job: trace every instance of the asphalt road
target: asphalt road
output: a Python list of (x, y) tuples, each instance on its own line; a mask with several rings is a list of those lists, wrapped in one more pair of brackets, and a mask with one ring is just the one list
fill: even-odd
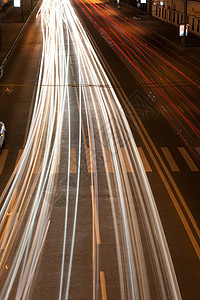
[[(69, 299), (92, 299), (92, 295), (97, 298), (119, 299), (132, 296), (131, 271), (126, 249), (129, 245), (135, 256), (138, 251), (145, 254), (146, 273), (136, 273), (135, 284), (142, 274), (150, 284), (149, 297), (161, 299), (162, 291), (153, 263), (157, 252), (146, 251), (153, 246), (148, 238), (148, 229), (145, 225), (140, 202), (137, 197), (137, 185), (133, 174), (137, 174), (139, 182), (141, 173), (131, 159), (135, 172), (129, 170), (130, 166), (120, 166), (120, 174), (116, 173), (116, 166), (112, 165), (113, 160), (110, 156), (111, 149), (109, 143), (113, 136), (105, 131), (108, 124), (104, 120), (100, 105), (94, 102), (98, 96), (94, 86), (89, 87), (85, 80), (81, 91), (84, 101), (80, 104), (79, 68), (73, 38), (70, 38), (69, 71), (68, 83), (70, 99), (70, 118), (69, 116), (68, 95), (65, 99), (60, 154), (61, 152), (59, 171), (52, 171), (54, 175), (54, 184), (51, 190), (45, 189), (41, 194), (46, 200), (50, 217), (47, 222), (48, 233), (35, 269), (31, 269), (34, 273), (34, 278), (21, 276), (22, 280), (18, 283), (19, 275), (14, 283), (11, 298), (18, 292), (24, 294), (23, 284), (31, 279), (26, 296), (33, 299), (57, 299), (60, 292), (64, 298), (70, 278)], [(198, 249), (190, 240), (199, 242), (198, 230), (194, 227), (199, 224), (199, 209), (198, 196), (199, 168), (198, 161), (192, 154), (156, 108), (154, 103), (150, 103), (139, 83), (85, 16), (79, 11), (94, 40), (93, 44), (99, 55), (124, 109), (144, 165), (157, 205), (173, 261), (180, 289), (183, 299), (198, 299), (200, 279)], [(1, 88), (0, 118), (7, 124), (8, 137), (1, 156), (1, 192), (5, 186), (14, 168), (18, 155), (24, 147), (24, 141), (27, 137), (27, 128), (30, 124), (30, 115), (34, 101), (42, 49), (40, 19), (28, 25), (6, 66), (4, 76), (1, 80)], [(131, 224), (133, 209), (130, 199), (135, 196), (134, 204), (143, 245), (143, 248), (134, 249), (132, 240), (130, 246), (124, 232), (127, 219), (122, 218), (121, 197), (127, 201), (128, 226), (127, 231), (137, 230)], [(127, 147), (129, 141), (117, 124), (117, 110), (112, 111), (112, 106), (107, 109), (112, 115), (114, 134), (119, 140), (115, 150)], [(41, 175), (41, 166), (45, 149), (43, 143), (29, 184), (31, 189)], [(66, 215), (66, 202), (68, 205), (67, 241), (63, 259), (63, 233)], [(11, 262), (17, 249), (18, 241), (15, 240), (7, 266), (3, 272), (3, 281), (5, 282), (7, 268), (11, 268)], [(26, 214), (16, 233), (19, 238), (29, 215)], [(73, 244), (73, 229), (76, 212), (77, 214), (75, 244)], [(195, 164), (185, 162), (185, 151), (187, 151)], [(80, 139), (80, 108), (82, 112), (81, 143), (81, 153), (79, 153)], [(25, 180), (24, 174), (16, 191), (22, 190)], [(34, 203), (34, 191), (32, 191), (28, 208)], [(73, 262), (70, 277), (70, 256), (73, 251)], [(8, 85), (12, 93), (6, 96), (5, 89)], [(138, 293), (144, 291), (145, 283), (138, 288)], [(46, 97), (46, 110), (51, 111), (50, 106)], [(176, 163), (169, 160), (169, 150)], [(29, 161), (26, 162), (25, 175), (29, 169)], [(104, 86), (102, 90), (106, 93), (111, 89)], [(55, 117), (59, 120), (59, 105)], [(43, 233), (34, 236), (42, 240)], [(34, 143), (41, 137), (36, 133)], [(52, 142), (55, 137), (55, 130), (52, 131)], [(48, 134), (46, 133), (43, 140), (48, 141)], [(65, 262), (62, 276), (61, 277), (63, 261)], [(69, 118), (71, 122), (71, 131), (69, 131)], [(124, 183), (121, 191), (118, 185)], [(192, 212), (193, 220), (186, 206)], [(126, 274), (122, 275), (124, 269), (128, 269)], [(80, 195), (77, 199), (77, 186)], [(78, 166), (80, 156), (80, 172)], [(91, 172), (91, 168), (99, 171)], [(155, 277), (151, 278), (154, 270)], [(71, 137), (69, 146), (69, 132)], [(69, 189), (65, 188), (69, 183)], [(66, 196), (68, 191), (68, 203)], [(140, 242), (138, 237), (137, 246)], [(58, 94), (63, 92), (62, 88)], [(159, 243), (155, 245), (159, 248)]]
[[(113, 52), (108, 44), (109, 41), (102, 32), (102, 27), (99, 32), (83, 13), (77, 8), (92, 37), (106, 62), (112, 76), (114, 77), (113, 84), (121, 100), (122, 106), (125, 110), (137, 145), (142, 148), (151, 167), (146, 166), (148, 178), (153, 191), (171, 252), (182, 296), (185, 299), (191, 298), (198, 299), (200, 278), (199, 275), (199, 259), (191, 244), (191, 240), (186, 233), (187, 223), (191, 224), (191, 220), (183, 208), (186, 204), (194, 218), (194, 225), (198, 227), (196, 232), (192, 224), (192, 231), (197, 239), (199, 245), (199, 238), (197, 234), (200, 222), (199, 191), (199, 154), (196, 160), (196, 154), (191, 153), (191, 149), (183, 142), (181, 138), (170, 124), (163, 118), (162, 111), (158, 110), (156, 105), (149, 98), (133, 75), (131, 71), (124, 67), (121, 59)], [(153, 45), (158, 47), (163, 53), (169, 55), (170, 51), (173, 55), (168, 59), (170, 60), (178, 57), (177, 62), (177, 66), (181, 63), (184, 67), (193, 71), (193, 58), (185, 57), (184, 54), (174, 47), (164, 39), (163, 42), (156, 34), (151, 32), (151, 40), (159, 40), (159, 48), (157, 42)], [(195, 163), (196, 167), (193, 168), (187, 164), (184, 158), (185, 150)], [(86, 8), (92, 9), (91, 19), (97, 22), (98, 15), (93, 7), (86, 4)], [(192, 149), (199, 149), (199, 140), (195, 138), (195, 142), (190, 141), (190, 145)], [(182, 216), (177, 214), (178, 210), (173, 209), (177, 204), (184, 211)], [(139, 122), (134, 120), (136, 113), (142, 123), (142, 128)], [(173, 158), (175, 165), (171, 166), (168, 154)], [(149, 36), (144, 31), (142, 36), (149, 42)], [(191, 94), (189, 99), (197, 103)], [(141, 133), (147, 132), (144, 138)], [(125, 94), (121, 95), (121, 87)], [(139, 22), (133, 25), (133, 31), (135, 27)], [(134, 110), (130, 109), (129, 102)], [(179, 155), (181, 150), (184, 155)], [(183, 223), (179, 220), (181, 216)], [(109, 14), (113, 16), (113, 11)], [(104, 11), (103, 5), (101, 10)], [(184, 216), (187, 220), (185, 223)], [(127, 113), (127, 105), (129, 109)]]
[[(5, 71), (1, 81), (0, 92), (1, 90), (0, 115), (0, 119), (6, 124), (7, 134), (7, 138), (3, 148), (6, 152), (7, 159), (2, 161), (3, 171), (4, 176), (2, 176), (0, 184), (1, 184), (1, 192), (2, 190), (8, 180), (15, 165), (20, 149), (24, 149), (24, 144), (27, 137), (34, 100), (35, 92), (37, 84), (38, 73), (42, 50), (42, 41), (40, 21), (36, 21), (35, 18), (36, 14), (34, 13), (23, 34), (20, 38), (20, 42), (15, 47), (5, 67)], [(6, 94), (6, 88), (9, 88), (10, 92)]]

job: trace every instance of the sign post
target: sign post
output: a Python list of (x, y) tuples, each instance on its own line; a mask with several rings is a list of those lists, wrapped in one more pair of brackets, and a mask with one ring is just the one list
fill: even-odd
[(186, 43), (186, 37), (188, 36), (189, 24), (180, 24), (179, 27), (179, 35), (182, 39), (182, 43), (184, 47)]
[(22, 17), (22, 22), (24, 22), (24, 15), (23, 4), (23, 0), (14, 0), (14, 7), (21, 7)]
[(139, 0), (138, 0), (137, 5), (137, 9), (138, 17), (139, 19), (139, 14), (140, 4)]

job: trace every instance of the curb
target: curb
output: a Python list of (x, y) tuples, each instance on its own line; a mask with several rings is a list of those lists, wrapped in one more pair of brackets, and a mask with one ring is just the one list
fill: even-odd
[[(171, 40), (160, 33), (149, 27), (144, 24), (143, 24), (142, 20), (143, 22), (142, 18), (138, 18), (133, 12), (133, 15), (131, 16), (125, 12), (120, 11), (120, 13), (126, 17), (128, 19), (133, 20), (141, 24), (144, 28), (149, 30), (151, 32), (158, 36), (158, 37), (163, 39), (165, 41), (172, 45), (173, 47), (177, 48), (180, 52), (187, 53), (188, 50), (189, 52), (189, 47), (183, 47), (182, 45)], [(194, 54), (192, 56), (196, 59), (194, 60), (200, 61), (198, 56)], [(129, 8), (129, 5), (123, 5), (122, 8)], [(116, 6), (113, 6), (111, 7), (117, 11), (119, 11)], [(111, 3), (112, 5), (112, 2), (106, 2), (105, 2), (109, 7)], [(155, 20), (158, 19), (152, 16), (151, 16), (152, 20)], [(143, 15), (145, 15), (144, 13)]]
[(32, 15), (36, 10), (38, 6), (41, 1), (39, 0), (34, 8), (25, 22), (16, 38), (13, 43), (10, 49), (0, 66), (0, 68), (2, 71), (5, 66), (12, 52), (19, 40), (29, 21), (32, 16)]

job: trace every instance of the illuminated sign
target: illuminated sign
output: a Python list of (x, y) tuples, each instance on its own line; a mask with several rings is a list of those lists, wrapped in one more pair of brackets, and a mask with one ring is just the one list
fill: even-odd
[(140, 3), (142, 4), (146, 4), (146, 0), (141, 0)]
[[(185, 25), (181, 24), (180, 26), (179, 24), (179, 36), (184, 36), (184, 29)], [(188, 36), (188, 30), (189, 24), (187, 24), (186, 27), (186, 36)]]
[(14, 0), (14, 7), (20, 7), (21, 5), (21, 0)]

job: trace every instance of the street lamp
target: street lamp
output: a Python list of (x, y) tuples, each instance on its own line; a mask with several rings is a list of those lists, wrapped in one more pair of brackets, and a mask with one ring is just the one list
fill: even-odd
[(22, 22), (24, 22), (24, 15), (23, 4), (23, 0), (14, 0), (14, 7), (21, 7), (22, 17)]

